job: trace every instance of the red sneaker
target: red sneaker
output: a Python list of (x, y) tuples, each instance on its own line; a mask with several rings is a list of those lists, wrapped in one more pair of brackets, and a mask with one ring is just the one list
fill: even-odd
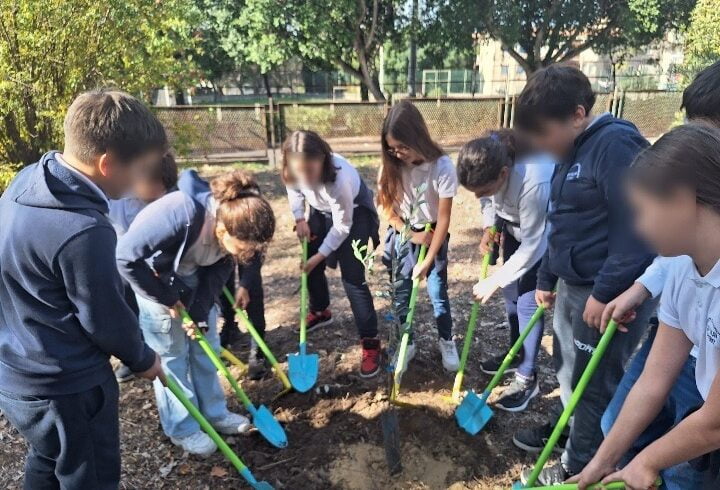
[(307, 318), (307, 332), (310, 332), (318, 328), (332, 324), (333, 320), (331, 312), (328, 308), (326, 310), (319, 312), (309, 312)]
[(361, 340), (362, 348), (362, 358), (360, 370), (360, 376), (364, 378), (369, 378), (377, 375), (380, 370), (381, 347), (380, 340), (376, 338), (365, 338)]

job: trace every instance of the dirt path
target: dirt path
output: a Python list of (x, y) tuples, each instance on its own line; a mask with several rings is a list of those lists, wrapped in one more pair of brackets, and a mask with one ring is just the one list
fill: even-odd
[[(415, 324), (418, 353), (403, 381), (403, 398), (422, 407), (399, 410), (404, 473), (390, 478), (385, 465), (379, 417), (384, 404), (384, 375), (367, 382), (356, 375), (360, 354), (356, 330), (336, 271), (329, 273), (336, 324), (309, 336), (310, 350), (321, 355), (320, 385), (330, 387), (327, 395), (293, 393), (273, 402), (280, 385), (272, 378), (243, 384), (255, 402), (268, 405), (285, 426), (291, 446), (283, 451), (271, 448), (258, 434), (227, 439), (259, 479), (265, 479), (279, 489), (338, 489), (361, 490), (390, 489), (475, 489), (508, 488), (522, 466), (533, 462), (510, 442), (514, 430), (541, 421), (552, 401), (558, 396), (548, 354), (551, 342), (547, 326), (540, 361), (541, 396), (535, 399), (526, 413), (515, 415), (499, 411), (480, 434), (472, 438), (456, 426), (452, 407), (441, 398), (449, 394), (453, 377), (443, 371), (435, 343), (435, 328), (426, 294), (421, 293)], [(150, 384), (137, 380), (122, 385), (120, 409), (123, 459), (123, 489), (176, 489), (245, 488), (244, 483), (219, 453), (204, 461), (188, 456), (171, 444), (161, 431)], [(278, 230), (263, 269), (267, 299), (268, 343), (283, 363), (286, 353), (297, 351), (297, 337), (292, 329), (298, 317), (298, 273), (299, 247), (292, 231), (293, 223), (280, 181), (274, 172), (253, 166), (278, 216)], [(470, 310), (470, 289), (478, 273), (479, 207), (474, 196), (463, 190), (456, 200), (453, 213), (449, 276), (455, 331), (459, 348)], [(490, 380), (477, 369), (481, 357), (506, 351), (508, 332), (501, 301), (496, 299), (483, 309), (465, 380), (468, 386), (481, 388)], [(0, 488), (20, 488), (25, 448), (21, 437), (0, 416)], [(374, 182), (376, 160), (364, 159), (358, 161), (368, 184)], [(378, 261), (375, 274), (369, 279), (375, 292), (383, 289), (384, 271)], [(388, 303), (379, 297), (376, 304), (382, 318)], [(381, 324), (381, 338), (387, 338), (387, 327)], [(231, 407), (239, 410), (239, 404), (229, 396)], [(219, 171), (216, 167), (202, 170), (207, 174)], [(237, 351), (243, 359), (247, 352)]]

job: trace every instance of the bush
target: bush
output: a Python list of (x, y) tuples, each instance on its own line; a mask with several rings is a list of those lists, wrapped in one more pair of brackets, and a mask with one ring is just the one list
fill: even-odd
[(6, 164), (0, 164), (0, 196), (8, 186), (16, 174), (18, 170), (17, 166)]
[(305, 130), (312, 130), (321, 135), (326, 135), (332, 127), (333, 114), (329, 107), (325, 106), (293, 106), (285, 108), (285, 125), (289, 131), (304, 129)]

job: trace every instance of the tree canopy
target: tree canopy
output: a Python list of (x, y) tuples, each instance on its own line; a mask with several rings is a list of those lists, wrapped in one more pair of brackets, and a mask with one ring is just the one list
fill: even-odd
[(720, 0), (699, 0), (692, 13), (690, 25), (686, 33), (686, 65), (690, 72), (694, 72), (720, 59)]

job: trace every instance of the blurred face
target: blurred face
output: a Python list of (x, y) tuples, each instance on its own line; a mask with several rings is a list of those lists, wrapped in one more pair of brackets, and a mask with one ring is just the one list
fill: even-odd
[(318, 184), (322, 181), (323, 165), (323, 160), (318, 157), (310, 157), (300, 154), (290, 154), (287, 159), (289, 172), (299, 184), (305, 186), (312, 187)]
[(697, 212), (697, 205), (694, 192), (686, 188), (678, 188), (668, 197), (660, 197), (645, 190), (635, 185), (630, 185), (630, 202), (634, 212), (634, 220), (636, 231), (662, 256), (675, 256), (688, 253), (690, 242), (695, 235)]
[(564, 159), (572, 149), (575, 140), (584, 130), (587, 126), (588, 120), (584, 107), (578, 106), (576, 112), (571, 116), (564, 119), (544, 118), (540, 120), (538, 127), (525, 133), (532, 147), (544, 152), (548, 153), (560, 160)]
[(477, 187), (468, 187), (468, 191), (469, 190), (474, 193), (477, 198), (488, 197), (492, 196), (496, 194), (502, 189), (506, 186), (508, 178), (509, 173), (509, 169), (506, 167), (501, 170), (499, 177), (494, 181), (490, 183), (483, 186)]
[(100, 156), (98, 163), (100, 185), (110, 199), (118, 199), (122, 197), (134, 188), (135, 184), (143, 178), (148, 173), (148, 169), (157, 163), (162, 156), (161, 151), (150, 151), (141, 155), (129, 162), (120, 161), (117, 156), (110, 152)]
[(405, 144), (396, 139), (389, 133), (386, 137), (386, 142), (388, 146), (388, 153), (401, 161), (405, 164), (419, 164), (424, 162), (424, 157), (419, 153)]
[(220, 221), (218, 221), (215, 230), (218, 241), (221, 247), (231, 255), (232, 255), (241, 263), (248, 263), (256, 253), (263, 248), (263, 245), (253, 242), (239, 239), (231, 235), (227, 230), (224, 224)]

